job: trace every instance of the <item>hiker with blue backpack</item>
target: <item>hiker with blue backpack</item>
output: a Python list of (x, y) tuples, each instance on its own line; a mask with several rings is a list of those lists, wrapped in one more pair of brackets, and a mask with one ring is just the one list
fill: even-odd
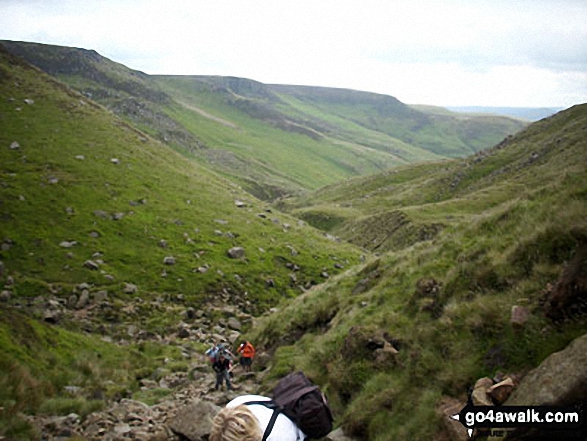
[(238, 397), (229, 402), (215, 417), (209, 440), (214, 441), (302, 441), (306, 439), (317, 439), (325, 437), (332, 429), (332, 423), (333, 419), (326, 399), (317, 386), (308, 380), (302, 372), (295, 372), (280, 380), (273, 391), (273, 398), (256, 395), (247, 395)]

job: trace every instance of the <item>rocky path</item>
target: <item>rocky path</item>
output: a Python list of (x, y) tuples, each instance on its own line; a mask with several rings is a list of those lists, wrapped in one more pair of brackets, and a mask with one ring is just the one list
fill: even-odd
[(170, 440), (195, 440), (207, 439), (210, 427), (210, 419), (231, 399), (242, 394), (257, 393), (258, 373), (243, 373), (238, 365), (235, 369), (234, 391), (214, 391), (215, 375), (204, 356), (197, 356), (190, 373), (176, 373), (163, 379), (161, 383), (171, 386), (176, 390), (160, 403), (150, 406), (144, 403), (130, 399), (122, 399), (103, 411), (92, 413), (82, 422), (78, 415), (73, 414), (63, 417), (29, 417), (30, 422), (34, 424), (42, 434), (42, 439), (49, 441), (63, 441), (73, 439), (112, 441), (120, 441), (132, 439), (149, 441)]

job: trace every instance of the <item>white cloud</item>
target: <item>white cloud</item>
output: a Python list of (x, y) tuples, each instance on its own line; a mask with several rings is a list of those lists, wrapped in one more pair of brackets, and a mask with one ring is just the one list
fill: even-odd
[(567, 106), (587, 99), (587, 3), (580, 1), (515, 0), (439, 1), (334, 0), (279, 2), (272, 0), (169, 0), (165, 2), (150, 0), (90, 0), (82, 2), (71, 0), (4, 0), (0, 5), (0, 38), (42, 42), (94, 49), (109, 58), (148, 73), (187, 74), (212, 74), (242, 76), (265, 82), (302, 84), (352, 88), (390, 94), (404, 101), (443, 105)]

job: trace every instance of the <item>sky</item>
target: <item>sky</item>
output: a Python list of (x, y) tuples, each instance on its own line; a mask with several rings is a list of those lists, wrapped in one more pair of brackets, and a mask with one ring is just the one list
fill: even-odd
[(581, 0), (280, 0), (0, 0), (0, 39), (35, 42), (92, 49), (112, 60), (149, 74), (216, 75), (244, 77), (265, 83), (307, 85), (347, 88), (391, 95), (406, 103), (453, 106), (567, 107), (587, 101), (587, 1)]

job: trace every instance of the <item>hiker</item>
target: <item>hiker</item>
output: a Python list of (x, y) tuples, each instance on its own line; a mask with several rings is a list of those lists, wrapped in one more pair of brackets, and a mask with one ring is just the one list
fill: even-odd
[(205, 354), (209, 359), (210, 363), (214, 363), (216, 361), (218, 353), (220, 348), (222, 348), (222, 343), (217, 343), (219, 344), (215, 344), (206, 351)]
[(307, 439), (322, 439), (331, 432), (333, 419), (326, 397), (315, 384), (310, 381), (302, 371), (291, 373), (279, 381), (274, 388), (272, 398), (255, 395), (247, 395), (238, 397), (229, 402), (217, 415), (214, 419), (209, 441), (235, 441), (239, 440), (262, 441), (299, 441)]
[(226, 348), (225, 348), (223, 343), (218, 343), (209, 348), (205, 353), (205, 355), (208, 356), (210, 363), (214, 364), (213, 363), (218, 360), (218, 358), (221, 353), (225, 355), (226, 358), (230, 360), (234, 357), (232, 353)]
[(252, 371), (252, 361), (255, 355), (255, 349), (253, 345), (248, 341), (243, 341), (237, 350), (237, 353), (240, 353), (241, 355), (239, 362), (243, 367), (246, 373)]
[(232, 370), (232, 366), (230, 361), (223, 352), (219, 352), (218, 358), (212, 365), (213, 370), (216, 372), (216, 379), (215, 390), (219, 390), (221, 388), (224, 381), (226, 382), (227, 390), (232, 390), (230, 379), (230, 374)]
[[(273, 414), (273, 410), (263, 405), (257, 404), (243, 404), (248, 402), (263, 401), (271, 401), (267, 397), (255, 395), (246, 395), (235, 398), (231, 401), (218, 413), (214, 419), (209, 441), (261, 441), (265, 431), (269, 425)], [(266, 441), (301, 441), (306, 438), (305, 434), (287, 417), (282, 413), (278, 413), (272, 429)]]

